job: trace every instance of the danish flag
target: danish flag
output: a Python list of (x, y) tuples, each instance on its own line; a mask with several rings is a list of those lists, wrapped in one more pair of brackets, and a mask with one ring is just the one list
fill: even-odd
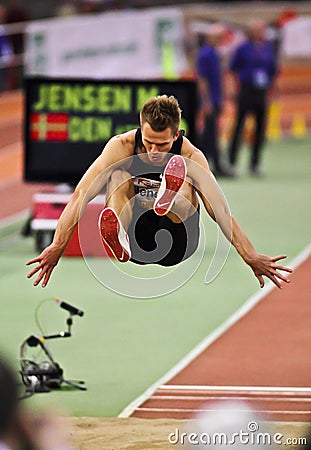
[(45, 141), (68, 141), (69, 114), (43, 113), (34, 113), (31, 115), (30, 126), (30, 136), (32, 140)]

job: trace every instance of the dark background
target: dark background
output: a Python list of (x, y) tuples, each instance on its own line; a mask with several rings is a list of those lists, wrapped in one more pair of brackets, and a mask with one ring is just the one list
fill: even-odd
[[(192, 81), (155, 81), (111, 80), (98, 81), (96, 80), (29, 78), (25, 81), (26, 105), (26, 116), (24, 134), (25, 151), (24, 156), (24, 181), (56, 183), (62, 182), (76, 185), (84, 173), (94, 160), (98, 157), (107, 141), (99, 142), (53, 142), (30, 140), (30, 116), (32, 112), (31, 106), (38, 100), (38, 92), (41, 83), (48, 84), (66, 84), (70, 83), (73, 85), (98, 84), (132, 85), (135, 96), (135, 89), (140, 86), (158, 85), (161, 94), (173, 95), (178, 99), (182, 112), (182, 116), (188, 125), (187, 137), (192, 141), (196, 138), (194, 134), (196, 103), (196, 84)], [(114, 127), (118, 125), (135, 124), (139, 125), (139, 115), (136, 109), (130, 113), (103, 114), (98, 112), (93, 113), (72, 112), (68, 113), (80, 117), (96, 116), (101, 117), (111, 117), (114, 123)], [(45, 113), (50, 111), (41, 111)]]

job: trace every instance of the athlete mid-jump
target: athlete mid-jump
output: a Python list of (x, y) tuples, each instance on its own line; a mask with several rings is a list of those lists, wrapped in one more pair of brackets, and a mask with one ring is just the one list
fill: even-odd
[(279, 265), (278, 261), (286, 257), (285, 255), (270, 257), (256, 252), (250, 241), (230, 213), (220, 189), (202, 152), (198, 149), (185, 137), (180, 129), (181, 112), (177, 100), (172, 96), (163, 95), (151, 98), (144, 104), (140, 113), (140, 128), (111, 138), (100, 155), (86, 172), (77, 186), (70, 200), (59, 219), (53, 241), (38, 257), (28, 261), (26, 265), (38, 263), (28, 274), (29, 278), (38, 273), (33, 285), (46, 286), (53, 270), (65, 249), (78, 222), (88, 202), (92, 199), (106, 186), (107, 192), (106, 206), (99, 218), (99, 228), (104, 246), (109, 249), (120, 262), (131, 261), (138, 264), (159, 264), (165, 266), (170, 266), (178, 264), (193, 254), (198, 246), (199, 236), (199, 208), (198, 195), (202, 200), (206, 211), (217, 223), (226, 237), (232, 244), (245, 262), (251, 267), (262, 288), (264, 284), (263, 276), (268, 277), (277, 287), (281, 288), (281, 281), (289, 282), (288, 278), (278, 271), (291, 272), (290, 268)]

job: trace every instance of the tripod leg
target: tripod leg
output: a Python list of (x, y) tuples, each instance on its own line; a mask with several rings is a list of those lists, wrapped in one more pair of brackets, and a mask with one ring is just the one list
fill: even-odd
[[(86, 391), (88, 389), (84, 386), (82, 386), (80, 385), (81, 383), (80, 381), (78, 385), (78, 382), (77, 381), (75, 384), (75, 382), (63, 379), (62, 382), (70, 386), (71, 386), (80, 390)], [(84, 383), (83, 381), (82, 384), (83, 382)]]

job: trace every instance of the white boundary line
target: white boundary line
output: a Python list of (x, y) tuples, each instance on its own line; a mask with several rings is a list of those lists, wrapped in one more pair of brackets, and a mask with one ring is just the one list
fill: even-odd
[[(2, 147), (0, 147), (0, 160), (3, 165), (3, 161), (9, 154), (18, 152), (22, 152), (23, 146), (23, 145), (22, 141), (15, 141), (14, 143), (8, 144)], [(21, 176), (18, 170), (15, 174), (11, 174), (7, 176), (4, 177), (0, 182), (0, 190), (8, 188), (12, 185), (16, 184), (21, 178)]]
[(13, 118), (6, 120), (0, 121), (0, 131), (6, 131), (7, 128), (15, 126), (22, 126), (22, 117), (17, 117), (15, 118), (13, 120)]
[(5, 178), (0, 181), (0, 191), (1, 195), (3, 193), (1, 191), (5, 190), (17, 185), (22, 182), (21, 176), (18, 174), (11, 176)]
[[(148, 412), (166, 412), (189, 413), (213, 412), (219, 411), (212, 408), (210, 409), (192, 409), (186, 408), (182, 409), (176, 408), (168, 408), (170, 409), (162, 408), (149, 408), (145, 407), (143, 408), (139, 408), (139, 412), (143, 411)], [(305, 415), (310, 416), (310, 410), (303, 411), (299, 410), (300, 411), (294, 410), (252, 410), (252, 413), (259, 414), (269, 415), (273, 414), (288, 415), (296, 414), (294, 415)], [(232, 412), (239, 412), (242, 410), (229, 410)]]
[(0, 219), (0, 231), (2, 227), (3, 228), (13, 225), (26, 218), (29, 213), (30, 210), (29, 209), (25, 209), (15, 214), (9, 216), (3, 219)]
[(23, 146), (23, 142), (19, 140), (9, 144), (5, 145), (0, 148), (0, 160), (2, 157), (6, 157), (7, 154), (17, 151), (22, 150)]
[[(231, 316), (210, 334), (205, 338), (163, 376), (154, 383), (122, 410), (118, 417), (123, 418), (127, 418), (144, 402), (152, 396), (157, 389), (165, 384), (187, 366), (199, 355), (230, 328), (242, 318), (258, 303), (269, 293), (275, 288), (274, 284), (272, 282), (268, 282), (264, 288), (257, 292), (252, 296)], [(310, 244), (300, 252), (292, 261), (289, 265), (294, 269), (305, 261), (311, 253), (311, 244)]]
[(5, 218), (0, 220), (0, 247), (3, 251), (3, 249), (8, 248), (12, 245), (16, 244), (21, 238), (22, 223), (26, 221), (31, 211), (26, 209), (18, 213), (9, 216)]
[(280, 393), (284, 395), (289, 395), (299, 393), (303, 393), (311, 394), (311, 388), (305, 387), (285, 387), (263, 386), (222, 386), (190, 385), (162, 385), (164, 386), (159, 386), (158, 390), (167, 391), (201, 391), (216, 392), (239, 393), (243, 392), (248, 393), (255, 393), (259, 394), (266, 393)]
[[(247, 400), (248, 402), (252, 400), (258, 400), (258, 396), (246, 395), (240, 396), (224, 395), (218, 396), (220, 395), (212, 395), (197, 396), (183, 395), (153, 395), (151, 400), (172, 401), (181, 401), (204, 402), (209, 400), (213, 400), (218, 402), (220, 400), (230, 400), (234, 399), (234, 401), (239, 400)], [(277, 395), (273, 396), (259, 395), (260, 402), (284, 402), (289, 403), (293, 402), (298, 403), (311, 403), (311, 397), (295, 397), (281, 396)], [(136, 409), (140, 410), (141, 408)]]

